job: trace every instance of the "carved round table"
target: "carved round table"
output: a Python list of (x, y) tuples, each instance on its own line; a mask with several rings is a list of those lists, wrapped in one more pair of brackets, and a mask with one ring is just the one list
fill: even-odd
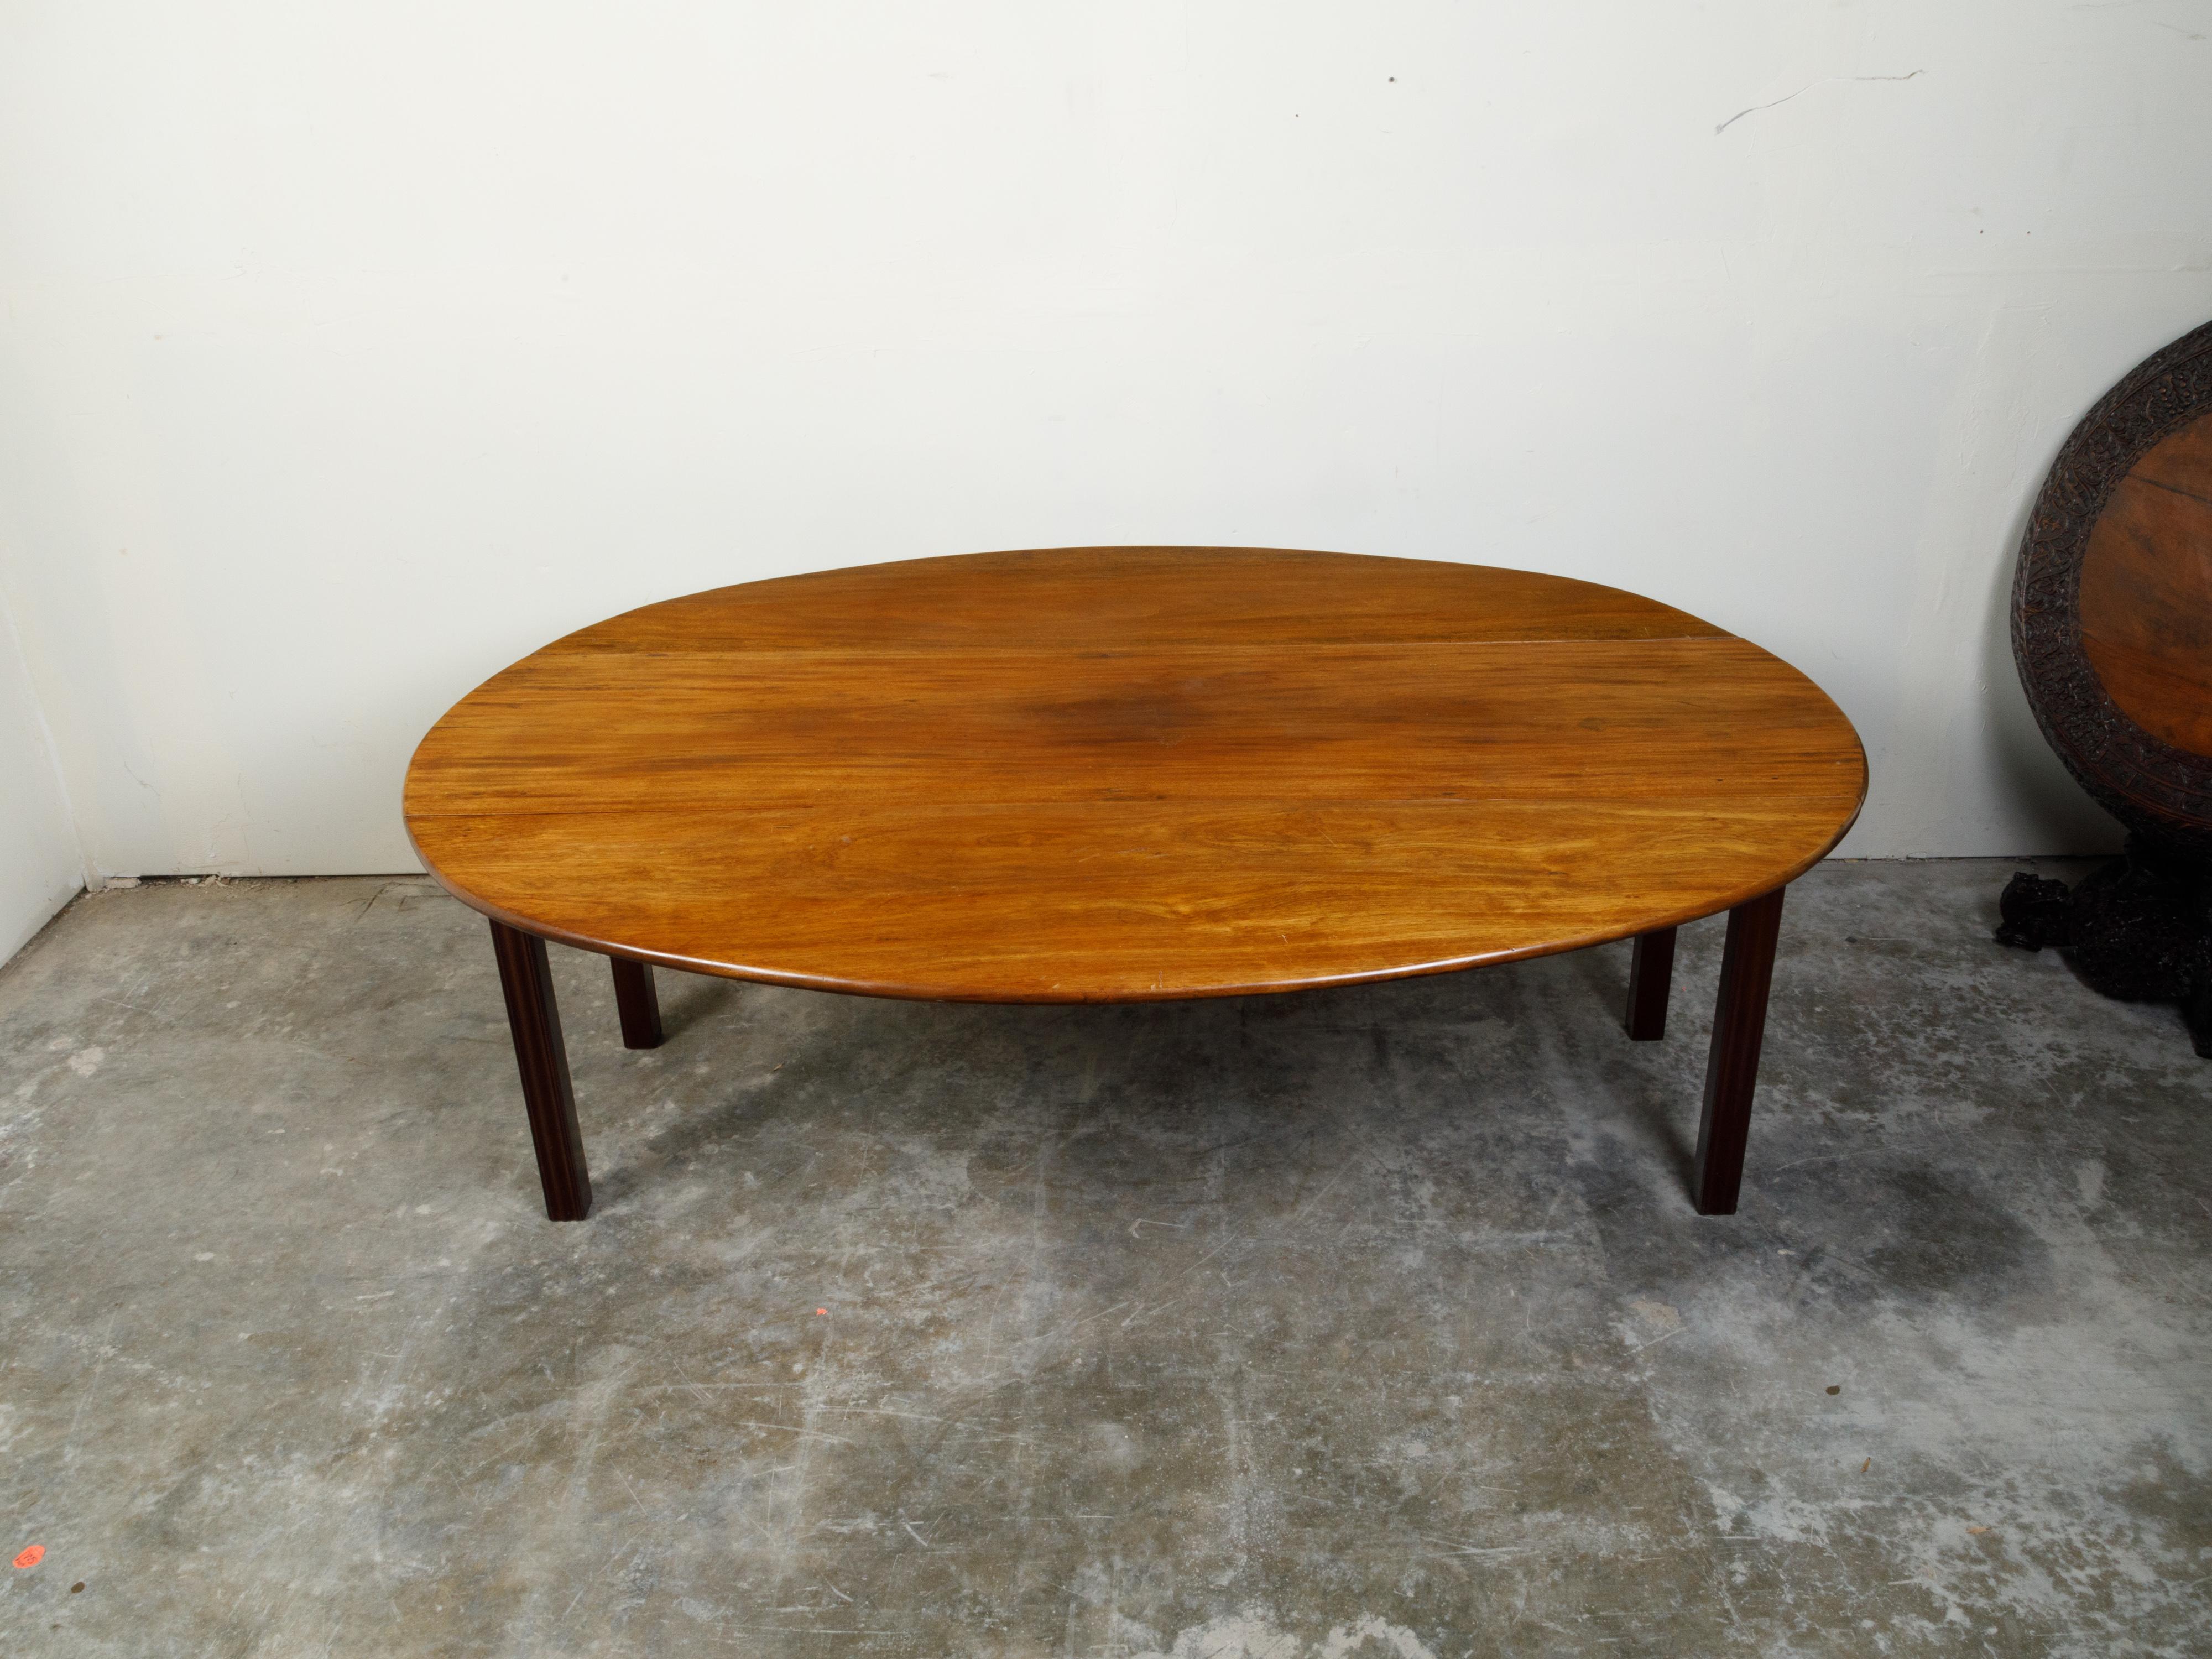
[(2041, 489), (2021, 548), (2013, 595), (2013, 643), (2022, 685), (2046, 739), (2086, 790), (2132, 832), (2126, 854), (2069, 891), (2063, 884), (2022, 872), (2002, 895), (1999, 942), (2035, 949), (2058, 946), (2092, 988), (2118, 999), (2178, 1003), (2199, 1054), (2212, 1059), (2212, 323), (2175, 340), (2131, 370), (2088, 411), (2064, 443)]
[(1653, 600), (1580, 581), (1477, 566), (1270, 550), (1106, 548), (1001, 553), (884, 564), (740, 585), (643, 608), (568, 635), (497, 674), (443, 716), (413, 757), (404, 809), (416, 851), (447, 890), (490, 918), (550, 1214), (580, 1218), (591, 1198), (544, 950), (549, 939), (611, 956), (626, 1042), (660, 1041), (650, 965), (819, 989), (907, 998), (1015, 1002), (1141, 1000), (1279, 992), (1446, 971), (1632, 938), (1631, 1035), (1662, 1035), (1675, 925), (1731, 912), (1699, 1148), (1696, 1202), (1707, 1213), (1735, 1209), (1784, 886), (1835, 846), (1863, 800), (1866, 763), (1850, 724), (1810, 680), (1759, 647)]
[(2130, 829), (2163, 846), (2212, 854), (2212, 323), (2179, 338), (2131, 371), (2087, 413), (2061, 450), (2039, 495), (2021, 550), (2013, 596), (2013, 642), (2024, 690), (2049, 742), (2088, 792)]

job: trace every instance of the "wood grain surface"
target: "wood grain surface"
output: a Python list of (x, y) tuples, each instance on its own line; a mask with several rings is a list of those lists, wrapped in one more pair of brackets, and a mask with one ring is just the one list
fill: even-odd
[(1850, 725), (1816, 686), (1776, 657), (1680, 611), (1597, 585), (1486, 567), (1270, 550), (1106, 548), (991, 554), (872, 566), (744, 585), (652, 605), (570, 635), (496, 675), (450, 710), (417, 749), (406, 782), (406, 824), (428, 868), (454, 895), (507, 926), (616, 955), (746, 979), (884, 995), (1001, 1002), (1144, 1000), (1272, 991), (1446, 970), (1640, 934), (1732, 906), (1790, 881), (1836, 844), (1863, 799), (1865, 761)]
[(2083, 648), (2112, 701), (2144, 731), (2187, 752), (2212, 757), (2212, 415), (2205, 415), (2156, 445), (2118, 483), (2091, 534), (2081, 573), (2080, 615)]

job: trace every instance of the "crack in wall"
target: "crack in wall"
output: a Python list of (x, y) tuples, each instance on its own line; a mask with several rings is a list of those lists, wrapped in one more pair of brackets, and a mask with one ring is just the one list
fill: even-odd
[(1836, 83), (1870, 82), (1902, 82), (1916, 78), (1926, 71), (1916, 70), (1905, 75), (1839, 76), (1823, 77), (1780, 99), (1740, 111), (1714, 129), (1716, 136), (1722, 134), (1731, 125), (1748, 114), (1762, 112), (1788, 102), (1820, 86)]

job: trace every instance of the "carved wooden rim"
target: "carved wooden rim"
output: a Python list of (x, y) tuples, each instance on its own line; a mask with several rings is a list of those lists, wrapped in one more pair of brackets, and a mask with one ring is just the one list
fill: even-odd
[(2085, 653), (2079, 606), (2081, 574), (2093, 532), (2115, 489), (2151, 447), (2212, 409), (2212, 322), (2172, 342), (2124, 376), (2085, 416), (2063, 444), (2047, 476), (2023, 539), (2013, 592), (2011, 641), (2023, 689), (2046, 739), (2088, 793), (2130, 828), (2166, 842), (2212, 851), (2212, 758), (2178, 748), (2143, 729), (2112, 701)]

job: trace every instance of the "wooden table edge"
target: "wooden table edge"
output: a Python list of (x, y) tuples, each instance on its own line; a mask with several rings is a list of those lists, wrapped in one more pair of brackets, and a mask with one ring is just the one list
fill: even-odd
[(854, 980), (688, 957), (579, 933), (517, 912), (475, 894), (437, 868), (415, 838), (412, 819), (402, 815), (410, 847), (429, 878), (451, 896), (503, 927), (612, 958), (714, 977), (799, 989), (900, 1000), (955, 1002), (991, 1006), (1077, 1006), (1161, 1002), (1288, 994), (1431, 976), (1560, 954), (1662, 932), (1729, 911), (1790, 884), (1831, 854), (1854, 827), (1864, 807), (1869, 779), (1862, 747), (1859, 795), (1849, 816), (1820, 850), (1785, 868), (1784, 874), (1727, 890), (1720, 898), (1679, 911), (1659, 911), (1629, 924), (1528, 945), (1398, 966), (1296, 979), (1226, 985), (1112, 992), (994, 992), (984, 989)]
[(1788, 885), (1832, 851), (1856, 822), (1866, 794), (1863, 781), (1858, 806), (1820, 852), (1793, 865), (1778, 881), (1681, 915), (1676, 921), (1468, 957), (1289, 984), (1098, 996), (1004, 998), (874, 988), (736, 968), (618, 947), (555, 930), (538, 931), (457, 887), (426, 862), (426, 872), (444, 890), (489, 921), (547, 1212), (556, 1222), (586, 1219), (592, 1198), (545, 943), (550, 937), (610, 957), (625, 1047), (654, 1048), (664, 1040), (650, 967), (656, 963), (724, 977), (804, 988), (914, 1000), (1059, 1005), (1193, 1000), (1387, 981), (1557, 954), (1626, 937), (1634, 939), (1625, 1024), (1632, 1041), (1663, 1038), (1676, 927), (1725, 910), (1729, 917), (1689, 1194), (1699, 1215), (1732, 1215), (1738, 1204), (1784, 896)]

